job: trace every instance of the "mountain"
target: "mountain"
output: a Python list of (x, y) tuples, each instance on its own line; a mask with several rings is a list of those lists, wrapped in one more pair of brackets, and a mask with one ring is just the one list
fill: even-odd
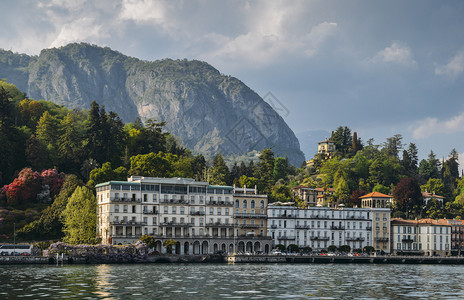
[(224, 75), (207, 63), (199, 61), (177, 60), (166, 59), (154, 61), (146, 61), (124, 55), (113, 50), (83, 43), (75, 43), (60, 48), (44, 49), (39, 56), (31, 56), (0, 50), (0, 77), (16, 85), (33, 99), (45, 99), (64, 106), (77, 109), (88, 108), (93, 100), (104, 105), (107, 111), (114, 111), (126, 122), (133, 122), (138, 116), (144, 121), (151, 119), (166, 122), (165, 129), (180, 138), (185, 146), (197, 152), (208, 154), (214, 154), (220, 151), (224, 154), (242, 155), (254, 151), (259, 151), (266, 147), (274, 146), (273, 151), (280, 156), (287, 155), (291, 163), (298, 166), (304, 161), (304, 155), (300, 148), (299, 142), (294, 133), (272, 107), (241, 81), (233, 77)]

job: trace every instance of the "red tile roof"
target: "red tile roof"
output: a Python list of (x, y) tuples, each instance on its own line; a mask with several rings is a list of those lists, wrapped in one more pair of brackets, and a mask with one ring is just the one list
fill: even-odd
[(359, 198), (359, 199), (368, 198), (392, 198), (392, 196), (387, 195), (377, 192), (373, 192), (371, 193), (370, 193)]

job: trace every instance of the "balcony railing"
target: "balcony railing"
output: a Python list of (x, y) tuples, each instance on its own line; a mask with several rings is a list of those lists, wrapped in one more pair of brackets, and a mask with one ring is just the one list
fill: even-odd
[(284, 236), (286, 235), (278, 237), (276, 238), (279, 240), (295, 240), (295, 236)]
[(233, 218), (267, 218), (267, 215), (265, 214), (260, 214), (238, 213), (239, 214), (234, 214)]
[(363, 216), (348, 216), (347, 219), (349, 219), (362, 220), (367, 219)]
[(198, 211), (192, 212), (191, 210), (190, 215), (196, 215), (200, 216), (201, 215), (205, 215), (205, 212), (203, 211)]
[(256, 229), (260, 227), (258, 224), (240, 224), (239, 227), (242, 228), (251, 228)]
[(206, 223), (206, 227), (234, 227), (234, 225), (233, 224), (229, 224), (217, 222), (212, 222), (214, 223), (208, 222), (210, 223)]
[(310, 225), (295, 225), (295, 228), (298, 229), (310, 229)]
[(406, 239), (402, 239), (402, 243), (412, 243), (413, 241), (413, 239), (409, 238), (404, 238)]
[(334, 230), (343, 230), (346, 228), (343, 226), (336, 226), (335, 225), (331, 226), (331, 229)]
[(331, 238), (327, 237), (316, 236), (312, 236), (311, 235), (310, 240), (315, 240), (315, 241), (319, 240), (323, 241), (327, 241)]
[(160, 226), (169, 227), (190, 227), (194, 225), (192, 223), (178, 222), (166, 222), (168, 223), (162, 222), (164, 223), (160, 223)]
[(207, 205), (218, 206), (233, 206), (233, 202), (231, 201), (207, 201), (206, 203)]
[(141, 222), (129, 220), (127, 221), (121, 220), (117, 220), (119, 221), (111, 221), (110, 224), (113, 225), (131, 226), (140, 226), (147, 225), (147, 223), (145, 222)]
[(366, 239), (363, 237), (348, 237), (347, 236), (346, 241), (363, 241)]
[(389, 240), (389, 238), (385, 237), (376, 237), (375, 240), (379, 242), (388, 242)]
[(158, 214), (159, 212), (160, 211), (154, 210), (143, 210), (143, 214)]
[(141, 202), (141, 199), (139, 198), (119, 198), (113, 197), (115, 198), (111, 198), (111, 202), (127, 202), (125, 203), (130, 202)]
[(370, 226), (368, 226), (364, 229), (368, 230), (372, 230), (372, 227)]
[(295, 218), (295, 215), (289, 214), (282, 214), (277, 217), (281, 218)]
[(277, 225), (271, 225), (271, 229), (277, 229)]
[(186, 199), (183, 200), (179, 199), (163, 199), (159, 202), (161, 203), (178, 204), (182, 204), (184, 205), (189, 204), (189, 201)]

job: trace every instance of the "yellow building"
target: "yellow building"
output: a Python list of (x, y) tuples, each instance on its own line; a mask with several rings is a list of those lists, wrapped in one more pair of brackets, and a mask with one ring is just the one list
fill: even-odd
[(323, 158), (328, 159), (332, 158), (334, 153), (336, 149), (335, 143), (332, 141), (328, 139), (318, 143), (318, 154), (322, 155)]
[(391, 196), (376, 192), (371, 193), (361, 197), (360, 198), (362, 202), (362, 208), (370, 208), (372, 216), (371, 217), (373, 221), (372, 223), (372, 227), (373, 245), (376, 251), (382, 251), (386, 253), (391, 253), (390, 240), (390, 206), (392, 202), (392, 198)]

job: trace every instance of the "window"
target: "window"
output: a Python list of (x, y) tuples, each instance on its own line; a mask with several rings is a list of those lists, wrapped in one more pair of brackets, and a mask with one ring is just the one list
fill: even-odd
[(123, 212), (126, 213), (127, 213), (128, 209), (127, 205), (124, 205), (123, 208)]
[(144, 225), (147, 225), (148, 223), (147, 217), (144, 217), (143, 220)]
[(203, 196), (199, 196), (199, 203), (202, 204), (203, 202)]
[(147, 194), (144, 194), (143, 197), (143, 202), (147, 202), (148, 201), (148, 197)]
[(180, 210), (180, 214), (182, 214), (183, 216), (184, 212), (184, 207), (181, 207)]
[(164, 213), (167, 214), (168, 212), (168, 207), (166, 206), (164, 206)]
[[(264, 207), (264, 200), (261, 200), (260, 204), (260, 208), (263, 209)], [(306, 215), (306, 210), (305, 213)]]
[(184, 217), (181, 217), (180, 219), (180, 223), (183, 224), (184, 222)]
[(134, 204), (132, 207), (132, 213), (136, 213), (136, 207)]
[(153, 202), (157, 202), (157, 194), (153, 194)]
[(191, 204), (194, 204), (195, 202), (195, 196), (191, 196)]
[(239, 208), (239, 201), (238, 198), (235, 202), (235, 208)]
[(247, 200), (245, 200), (247, 199), (243, 200), (243, 208), (247, 208)]
[(225, 208), (225, 215), (228, 216), (229, 214), (229, 208)]
[(251, 200), (250, 206), (251, 208), (255, 208), (255, 201), (253, 200)]
[(210, 209), (210, 213), (208, 214), (213, 215), (214, 211), (215, 210), (211, 207)]
[(200, 218), (199, 222), (199, 226), (203, 226), (203, 218)]
[(164, 195), (164, 202), (167, 202), (168, 200), (168, 195)]
[(221, 215), (221, 208), (217, 208), (217, 215)]
[(115, 212), (118, 213), (119, 211), (119, 206), (117, 203), (115, 206)]
[(117, 216), (114, 217), (114, 222), (117, 223), (119, 222), (119, 217)]
[(118, 199), (119, 197), (119, 193), (115, 193), (115, 198)]
[(156, 217), (153, 217), (152, 219), (153, 225), (156, 225), (157, 219), (156, 221)]
[(201, 227), (199, 230), (199, 235), (202, 236), (203, 234), (203, 230)]
[(172, 214), (176, 214), (176, 208), (174, 205), (172, 208)]

